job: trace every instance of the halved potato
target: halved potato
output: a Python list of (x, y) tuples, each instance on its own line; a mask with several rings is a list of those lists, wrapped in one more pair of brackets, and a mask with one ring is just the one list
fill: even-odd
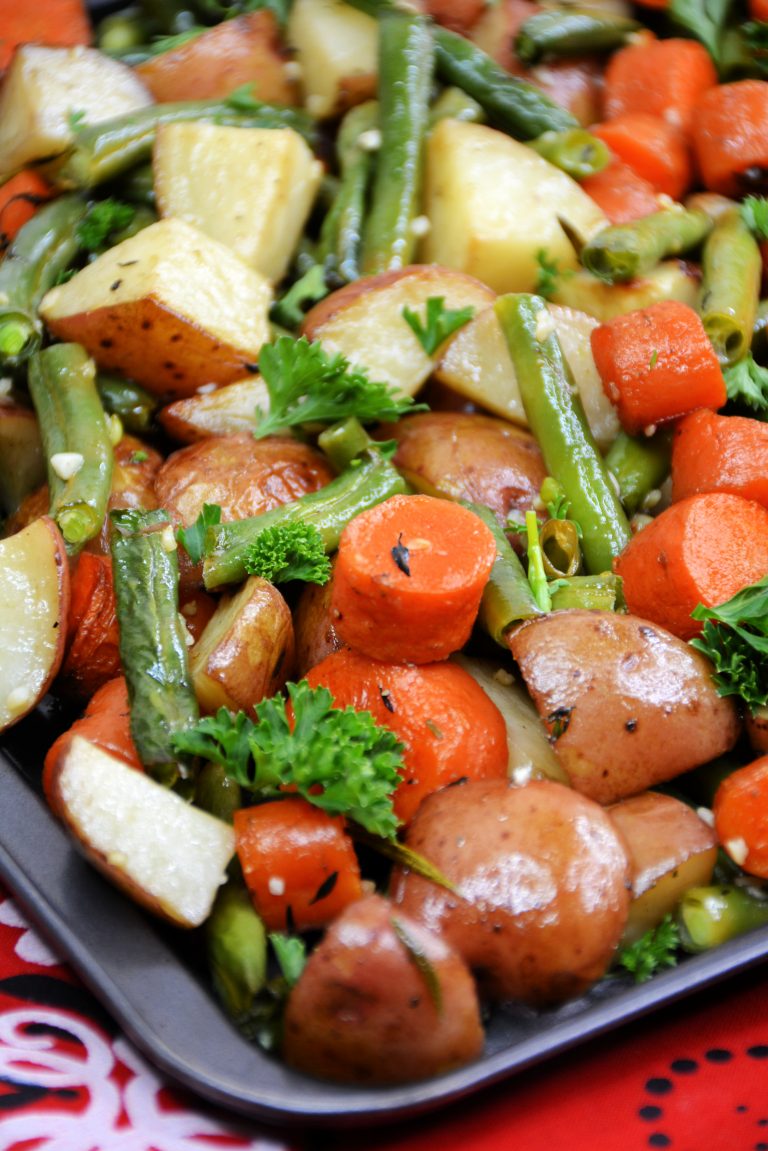
[(193, 395), (201, 386), (224, 384), (242, 378), (270, 337), (268, 313), (273, 293), (267, 280), (242, 262), (230, 249), (181, 220), (170, 218), (155, 223), (110, 249), (67, 282), (50, 290), (44, 297), (39, 310), (50, 330), (63, 340), (81, 343), (101, 366), (142, 384), (154, 393), (171, 397)]
[(427, 142), (423, 210), (432, 225), (421, 246), (420, 258), (473, 275), (498, 293), (534, 291), (539, 273), (537, 253), (542, 250), (563, 269), (577, 268), (577, 254), (560, 221), (564, 221), (572, 232), (585, 241), (608, 224), (605, 215), (573, 179), (538, 155), (533, 149), (490, 127), (446, 118), (434, 128)]
[(213, 391), (177, 400), (163, 408), (157, 416), (165, 431), (175, 440), (185, 444), (190, 444), (215, 436), (253, 432), (257, 421), (257, 409), (267, 413), (269, 409), (269, 393), (266, 385), (260, 376), (254, 375), (224, 386)]
[(15, 52), (0, 91), (0, 183), (26, 165), (61, 155), (73, 143), (75, 130), (74, 117), (88, 124), (106, 120), (152, 103), (152, 98), (131, 68), (95, 49), (84, 47), (54, 47), (25, 43)]
[(242, 128), (197, 122), (168, 124), (158, 127), (153, 153), (154, 188), (161, 217), (178, 217), (228, 247), (257, 272), (276, 283), (285, 275), (315, 198), (322, 176), (322, 167), (300, 135), (291, 128), (275, 129)]
[(64, 652), (70, 585), (68, 561), (62, 536), (52, 519), (44, 515), (18, 533), (0, 541), (0, 652), (0, 731), (17, 722), (41, 700), (60, 667)]
[(226, 869), (235, 851), (234, 831), (226, 822), (220, 821), (79, 735), (62, 747), (61, 756), (47, 774), (53, 808), (72, 833), (79, 848), (104, 876), (146, 909), (182, 927), (198, 927), (207, 917), (219, 888), (226, 880)]
[(354, 93), (356, 102), (372, 97), (375, 93), (378, 70), (378, 26), (373, 18), (336, 0), (295, 0), (291, 8), (287, 29), (287, 42), (295, 50), (305, 96), (305, 104), (310, 114), (320, 119), (327, 118), (343, 110), (350, 93)]
[(15, 513), (23, 499), (46, 481), (46, 468), (37, 418), (34, 411), (14, 403), (0, 401), (0, 507), (7, 514)]
[(371, 379), (386, 382), (406, 395), (414, 395), (430, 374), (439, 352), (433, 357), (429, 357), (402, 314), (405, 307), (414, 311), (423, 321), (427, 299), (442, 296), (446, 308), (451, 310), (469, 307), (480, 309), (493, 302), (496, 294), (474, 278), (454, 269), (430, 265), (410, 265), (404, 268), (356, 280), (328, 296), (306, 314), (301, 332), (310, 339), (320, 341), (328, 352), (342, 352), (352, 363), (367, 367)]

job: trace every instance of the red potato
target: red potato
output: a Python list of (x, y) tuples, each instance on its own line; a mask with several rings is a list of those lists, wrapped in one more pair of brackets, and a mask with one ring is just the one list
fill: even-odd
[[(475, 984), (466, 966), (452, 948), (375, 894), (352, 904), (329, 928), (290, 994), (285, 1011), (282, 1054), (289, 1066), (330, 1081), (363, 1084), (391, 1084), (425, 1079), (468, 1063), (480, 1055), (484, 1042)], [(424, 973), (427, 964), (432, 975)]]
[(210, 392), (177, 400), (161, 409), (158, 419), (162, 427), (174, 441), (184, 444), (192, 443), (214, 436), (253, 432), (257, 408), (265, 412), (269, 411), (269, 392), (260, 376), (250, 376)]
[(33, 411), (17, 404), (0, 402), (0, 508), (7, 514), (16, 512), (24, 498), (41, 486), (45, 482), (46, 471), (37, 419)]
[(606, 972), (625, 925), (629, 902), (629, 865), (623, 845), (607, 813), (594, 802), (555, 782), (541, 781), (517, 788), (504, 781), (467, 782), (436, 793), (424, 801), (406, 834), (406, 845), (429, 859), (456, 887), (455, 893), (398, 868), (391, 883), (393, 904), (453, 946), (475, 972), (484, 993), (495, 999), (520, 1001), (537, 1006), (558, 1003), (581, 993)]
[(668, 780), (729, 750), (737, 740), (741, 726), (733, 700), (717, 696), (708, 659), (656, 624), (635, 616), (584, 611), (560, 611), (522, 625), (511, 637), (509, 645), (540, 716), (549, 731), (552, 745), (574, 788), (600, 803), (611, 803)]
[(301, 678), (334, 651), (338, 651), (344, 646), (336, 630), (331, 607), (332, 591), (332, 581), (323, 585), (308, 583), (302, 589), (295, 605), (293, 614), (296, 651), (296, 675)]
[(516, 519), (523, 519), (525, 510), (534, 504), (547, 472), (537, 442), (528, 432), (506, 422), (479, 414), (434, 411), (416, 414), (380, 428), (381, 439), (396, 439), (398, 446), (393, 460), (414, 489), (425, 494), (446, 496), (456, 500), (465, 500), (490, 507), (503, 527), (509, 514)]

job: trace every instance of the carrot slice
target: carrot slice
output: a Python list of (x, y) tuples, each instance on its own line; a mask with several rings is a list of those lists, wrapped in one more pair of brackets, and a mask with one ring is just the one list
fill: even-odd
[(728, 853), (738, 857), (738, 862), (749, 874), (768, 879), (768, 756), (763, 756), (751, 763), (734, 771), (723, 780), (716, 793), (713, 806), (716, 831), (720, 842)]
[(753, 418), (741, 416), (720, 416), (704, 408), (686, 416), (675, 428), (671, 460), (672, 498), (678, 500), (697, 493), (715, 491), (729, 492), (757, 502), (768, 508), (768, 424)]
[(686, 641), (700, 633), (703, 625), (689, 617), (698, 602), (710, 608), (726, 601), (742, 588), (762, 578), (768, 571), (768, 510), (758, 503), (726, 492), (696, 494), (672, 504), (635, 535), (614, 563), (614, 569), (621, 578), (625, 599), (630, 612), (653, 621)]
[(31, 169), (25, 169), (0, 186), (0, 256), (12, 242), (20, 229), (36, 212), (40, 204), (51, 198), (55, 194), (53, 188), (39, 175)]
[(749, 79), (721, 85), (703, 94), (696, 107), (696, 114), (691, 130), (696, 160), (704, 183), (708, 189), (729, 196), (738, 196), (751, 189), (746, 174), (749, 169), (764, 169), (768, 167), (768, 81)]
[(333, 579), (332, 606), (335, 628), (342, 642), (376, 659), (400, 663), (424, 663), (442, 659), (461, 648), (469, 638), (497, 551), (492, 533), (476, 515), (456, 503), (424, 495), (395, 496), (355, 518), (342, 532)]
[(608, 166), (601, 171), (581, 181), (581, 187), (599, 206), (612, 224), (625, 223), (646, 216), (659, 210), (659, 203), (656, 190), (651, 183), (641, 177), (625, 163), (615, 158)]
[(45, 0), (41, 3), (19, 4), (17, 0), (0, 0), (0, 70), (7, 68), (15, 48), (22, 43), (36, 43), (55, 46), (88, 45), (92, 39), (91, 26), (83, 0)]
[(613, 153), (637, 175), (650, 183), (656, 192), (679, 200), (687, 190), (692, 180), (691, 164), (687, 144), (681, 131), (662, 117), (644, 112), (628, 112), (591, 128), (592, 134), (603, 140)]
[(636, 433), (660, 423), (677, 418), (699, 407), (720, 408), (726, 403), (726, 386), (717, 357), (700, 318), (693, 308), (681, 302), (668, 300), (610, 319), (591, 332), (591, 347), (606, 395), (616, 405), (620, 421), (627, 432)]
[(610, 60), (605, 72), (604, 119), (609, 120), (628, 113), (642, 112), (662, 117), (687, 134), (692, 122), (695, 107), (703, 93), (717, 84), (718, 77), (710, 55), (704, 46), (696, 41), (680, 38), (657, 40), (650, 38), (618, 50)]
[(323, 685), (329, 689), (337, 706), (370, 711), (377, 723), (392, 730), (404, 746), (404, 778), (394, 796), (394, 811), (404, 823), (408, 823), (427, 794), (460, 779), (506, 778), (508, 757), (505, 723), (500, 710), (468, 672), (450, 661), (418, 665), (396, 665), (376, 661), (346, 648), (328, 656), (308, 672), (307, 679), (312, 687)]
[(326, 925), (350, 903), (362, 896), (360, 873), (353, 843), (345, 831), (343, 817), (329, 814), (300, 797), (288, 798), (239, 809), (234, 814), (236, 848), (245, 881), (257, 911), (269, 931), (279, 931), (294, 927), (299, 931)]

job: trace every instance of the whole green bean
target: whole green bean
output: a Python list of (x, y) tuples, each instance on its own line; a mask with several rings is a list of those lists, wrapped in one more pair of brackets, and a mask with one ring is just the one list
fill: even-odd
[(329, 271), (348, 283), (360, 276), (360, 258), (368, 189), (373, 168), (373, 152), (365, 146), (365, 133), (378, 132), (379, 108), (377, 101), (369, 101), (350, 110), (342, 120), (337, 139), (337, 154), (340, 172), (339, 187), (321, 227), (317, 258)]
[(41, 345), (43, 326), (36, 310), (43, 296), (74, 259), (79, 246), (76, 236), (77, 225), (86, 213), (86, 203), (80, 196), (72, 194), (60, 197), (40, 207), (33, 217), (20, 229), (13, 243), (0, 263), (0, 370), (9, 371), (19, 367)]
[(491, 510), (481, 505), (460, 501), (470, 510), (480, 517), (493, 534), (496, 542), (496, 558), (482, 597), (478, 618), (478, 622), (485, 632), (499, 645), (507, 648), (506, 633), (513, 624), (541, 614), (523, 565)]
[(671, 436), (663, 430), (652, 437), (634, 437), (621, 430), (605, 455), (605, 463), (618, 482), (622, 501), (629, 515), (633, 515), (642, 508), (647, 498), (657, 490), (668, 474), (671, 456)]
[(681, 944), (684, 950), (695, 953), (706, 951), (755, 928), (768, 924), (768, 900), (760, 900), (743, 888), (735, 885), (714, 886), (690, 888), (683, 897), (678, 907), (676, 918), (680, 932)]
[(547, 472), (560, 483), (570, 504), (569, 516), (580, 525), (582, 553), (588, 573), (595, 574), (610, 570), (612, 561), (629, 541), (631, 533), (627, 519), (607, 469), (593, 438), (567, 364), (560, 348), (545, 301), (539, 297), (523, 294), (498, 297), (495, 307), (510, 351), (529, 425), (541, 448)]
[(517, 56), (526, 64), (534, 64), (543, 58), (556, 58), (611, 51), (623, 45), (640, 26), (637, 22), (629, 18), (598, 10), (569, 8), (540, 10), (526, 19), (519, 29), (514, 43)]
[(583, 128), (573, 128), (562, 132), (548, 132), (529, 142), (529, 146), (551, 163), (565, 172), (577, 181), (583, 180), (603, 170), (611, 160), (611, 153), (606, 144)]
[(650, 270), (663, 258), (680, 254), (694, 248), (706, 238), (713, 226), (710, 217), (700, 210), (686, 210), (679, 206), (673, 206), (629, 223), (605, 227), (583, 247), (580, 256), (583, 266), (594, 275), (610, 283), (628, 281)]
[(718, 218), (704, 244), (702, 252), (702, 278), (700, 312), (704, 327), (721, 361), (732, 363), (742, 358), (750, 349), (758, 310), (762, 268), (759, 244), (744, 221), (738, 207), (733, 207)]
[(69, 552), (75, 552), (100, 532), (106, 513), (112, 475), (114, 454), (103, 409), (95, 383), (95, 365), (83, 348), (76, 344), (56, 344), (31, 356), (28, 375), (29, 389), (37, 412), (46, 460), (50, 493), (50, 513), (60, 528)]
[(369, 213), (364, 232), (361, 265), (364, 275), (402, 267), (412, 261), (416, 243), (413, 222), (418, 210), (422, 175), (424, 139), (429, 119), (429, 106), (434, 62), (432, 38), (426, 21), (422, 16), (390, 10), (380, 16), (378, 97), (381, 146), (378, 153)]

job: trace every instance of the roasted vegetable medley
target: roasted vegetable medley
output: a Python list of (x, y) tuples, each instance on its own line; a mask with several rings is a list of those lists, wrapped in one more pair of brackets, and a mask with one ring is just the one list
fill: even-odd
[(41, 780), (52, 811), (92, 863), (147, 910), (204, 940), (212, 989), (239, 1031), (304, 1073), (349, 1084), (408, 1082), (438, 1075), (482, 1055), (485, 1017), (499, 1002), (545, 1013), (608, 979), (628, 985), (768, 921), (768, 307), (768, 4), (596, 0), (588, 7), (529, 0), (145, 0), (92, 24), (79, 0), (4, 12), (0, 64), (0, 731), (26, 718), (52, 692), (74, 716), (47, 752)]

